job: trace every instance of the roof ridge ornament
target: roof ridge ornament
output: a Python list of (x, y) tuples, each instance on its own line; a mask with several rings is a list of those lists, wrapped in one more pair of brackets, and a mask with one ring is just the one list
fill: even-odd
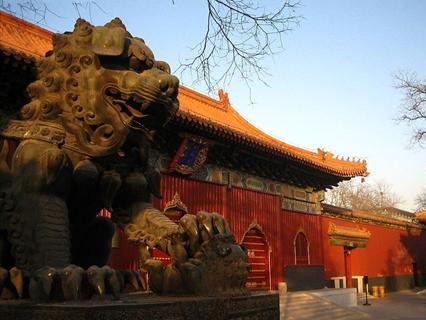
[(221, 89), (219, 89), (218, 92), (219, 99), (221, 103), (225, 109), (229, 107), (230, 105), (230, 103), (228, 93)]
[(352, 158), (348, 156), (345, 160), (345, 157), (342, 155), (335, 155), (331, 152), (324, 150), (326, 149), (321, 148), (317, 148), (317, 153), (324, 161), (332, 159), (351, 163), (355, 163), (366, 164), (366, 160), (361, 158), (353, 157)]
[(334, 155), (334, 154), (321, 148), (317, 148), (317, 151), (318, 153), (324, 161), (327, 160), (333, 159)]

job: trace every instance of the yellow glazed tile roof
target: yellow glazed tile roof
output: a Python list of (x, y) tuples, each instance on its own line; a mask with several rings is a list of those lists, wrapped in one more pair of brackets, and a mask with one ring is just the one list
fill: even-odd
[(188, 88), (181, 86), (179, 94), (180, 108), (178, 117), (187, 117), (208, 127), (213, 127), (219, 130), (230, 131), (239, 136), (242, 141), (247, 141), (253, 144), (267, 149), (305, 163), (309, 165), (336, 175), (349, 177), (354, 176), (363, 176), (368, 174), (367, 169), (367, 165), (365, 161), (350, 161), (336, 158), (333, 154), (320, 149), (316, 152), (314, 152), (290, 145), (270, 136), (257, 128), (244, 119), (229, 103), (226, 93), (219, 90), (219, 100), (215, 100)]

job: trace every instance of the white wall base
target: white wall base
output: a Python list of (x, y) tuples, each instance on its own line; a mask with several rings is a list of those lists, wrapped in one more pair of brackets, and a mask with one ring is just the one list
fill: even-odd
[[(343, 284), (343, 288), (346, 288), (346, 277), (344, 276), (339, 276), (335, 277), (331, 277), (331, 281), (332, 279), (334, 282), (334, 288), (340, 288), (340, 280), (342, 280)], [(352, 276), (352, 279), (356, 279), (357, 280), (358, 288), (358, 292), (360, 293), (364, 293), (363, 278), (363, 276)]]

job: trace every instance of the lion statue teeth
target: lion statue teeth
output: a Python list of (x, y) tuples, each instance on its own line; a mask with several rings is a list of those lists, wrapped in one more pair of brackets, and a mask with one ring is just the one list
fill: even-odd
[[(156, 130), (164, 126), (177, 112), (179, 104), (177, 99), (179, 80), (171, 74), (167, 63), (156, 60), (152, 52), (142, 39), (131, 36), (119, 18), (102, 26), (94, 26), (79, 18), (73, 31), (53, 35), (53, 48), (38, 64), (38, 78), (26, 88), (31, 101), (22, 107), (19, 118), (11, 118), (1, 123), (0, 132), (0, 246), (11, 247), (9, 258), (0, 257), (0, 274), (8, 277), (10, 268), (20, 288), (17, 292), (29, 292), (31, 298), (40, 300), (77, 299), (110, 293), (116, 298), (123, 278), (118, 271), (105, 266), (110, 253), (114, 227), (111, 220), (97, 215), (102, 208), (112, 211), (112, 219), (138, 247), (143, 267), (150, 273), (151, 286), (157, 293), (238, 294), (245, 292), (244, 286), (247, 273), (247, 257), (234, 238), (222, 217), (217, 214), (203, 213), (183, 219), (178, 225), (151, 206), (151, 195), (161, 197), (159, 171), (150, 165), (148, 159)], [(151, 258), (148, 247), (160, 249), (172, 256), (173, 262), (167, 269)], [(219, 277), (221, 286), (212, 290), (212, 285)], [(21, 288), (25, 283), (29, 284), (28, 291)], [(193, 231), (199, 229), (201, 237)]]

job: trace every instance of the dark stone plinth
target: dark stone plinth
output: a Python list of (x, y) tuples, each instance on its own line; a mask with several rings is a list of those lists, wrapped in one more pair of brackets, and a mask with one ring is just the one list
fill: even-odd
[(279, 319), (279, 298), (278, 293), (268, 293), (258, 292), (248, 296), (234, 297), (159, 297), (154, 295), (140, 294), (125, 294), (120, 301), (107, 300), (103, 301), (95, 300), (61, 303), (36, 303), (28, 301), (0, 301), (0, 320), (53, 320), (59, 319), (76, 320), (123, 320), (127, 319), (136, 320), (160, 319), (165, 320), (202, 320), (213, 319), (217, 320), (226, 319), (255, 319), (274, 320)]
[(286, 279), (287, 287), (288, 291), (310, 290), (321, 289), (325, 287), (324, 265), (313, 265), (301, 266), (297, 265), (295, 266), (286, 266), (284, 269), (284, 278)]

